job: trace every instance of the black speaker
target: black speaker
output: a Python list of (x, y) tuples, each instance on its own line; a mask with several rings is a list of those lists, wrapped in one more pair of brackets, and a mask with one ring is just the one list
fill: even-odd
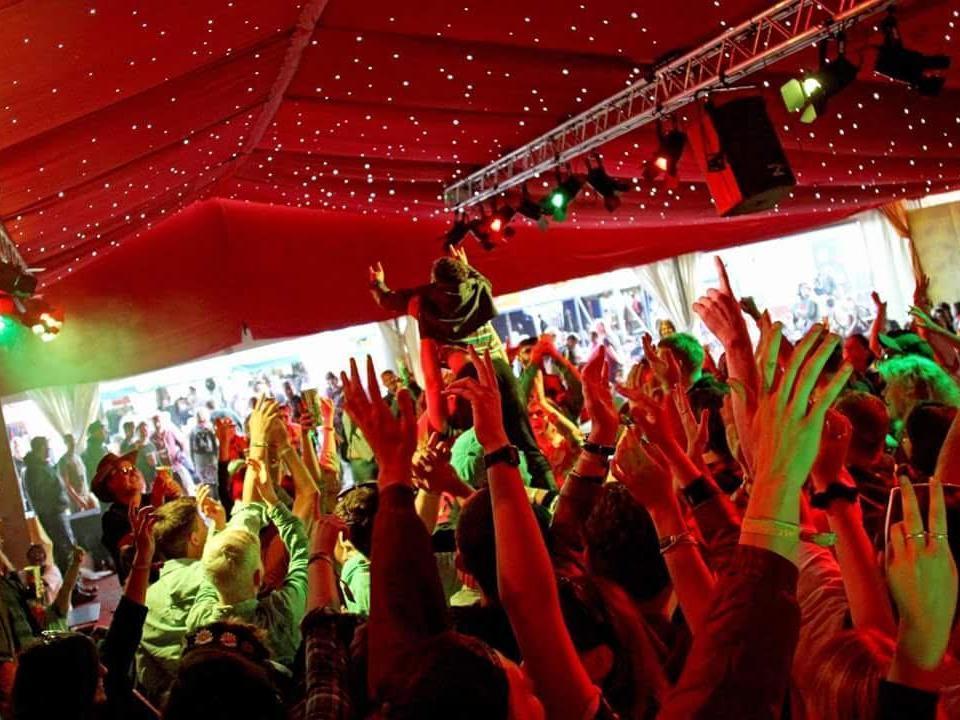
[(709, 104), (703, 106), (698, 119), (688, 136), (695, 156), (705, 177), (719, 215), (726, 216), (746, 214), (771, 208), (795, 185), (796, 181), (773, 125), (766, 111), (764, 99), (758, 95), (733, 100), (720, 106)]

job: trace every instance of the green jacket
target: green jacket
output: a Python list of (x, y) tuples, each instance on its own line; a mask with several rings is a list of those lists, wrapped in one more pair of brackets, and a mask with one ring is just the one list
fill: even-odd
[[(153, 702), (160, 702), (175, 678), (182, 651), (182, 643), (187, 631), (187, 618), (197, 599), (200, 589), (206, 579), (202, 564), (199, 560), (180, 558), (166, 561), (160, 571), (159, 578), (147, 589), (146, 604), (148, 611), (144, 625), (142, 638), (136, 657), (138, 682)], [(259, 505), (241, 505), (237, 503), (227, 527), (246, 530), (257, 535), (265, 522), (263, 508)]]
[(192, 631), (213, 622), (235, 619), (255, 625), (265, 631), (276, 661), (291, 666), (301, 641), (300, 623), (305, 613), (307, 587), (309, 551), (306, 533), (302, 523), (281, 503), (267, 510), (267, 517), (275, 524), (289, 555), (287, 576), (282, 586), (261, 599), (253, 598), (231, 605), (221, 604), (217, 590), (206, 577), (202, 583), (195, 603), (187, 616), (187, 630)]

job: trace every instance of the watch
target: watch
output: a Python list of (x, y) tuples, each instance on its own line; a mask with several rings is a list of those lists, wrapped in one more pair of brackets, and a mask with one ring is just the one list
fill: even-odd
[(616, 446), (612, 445), (603, 445), (587, 441), (581, 445), (583, 450), (591, 454), (607, 459), (613, 456), (616, 452)]
[(515, 468), (519, 467), (520, 463), (520, 453), (517, 447), (508, 444), (495, 451), (484, 456), (484, 463), (487, 470), (498, 464), (502, 463)]

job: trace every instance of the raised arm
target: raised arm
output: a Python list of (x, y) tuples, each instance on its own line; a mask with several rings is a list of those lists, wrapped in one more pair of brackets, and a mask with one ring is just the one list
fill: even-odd
[(929, 515), (926, 530), (914, 490), (907, 478), (900, 478), (904, 520), (891, 528), (890, 545), (887, 561), (887, 577), (900, 617), (896, 646), (887, 681), (902, 688), (881, 687), (877, 715), (883, 720), (914, 718), (920, 720), (933, 717), (941, 681), (938, 672), (948, 646), (957, 603), (957, 570), (948, 542), (947, 514), (942, 482), (935, 476), (930, 483)]
[(584, 552), (583, 529), (599, 495), (609, 470), (609, 459), (616, 444), (619, 425), (619, 417), (613, 402), (605, 353), (597, 351), (584, 367), (583, 376), (587, 413), (591, 421), (591, 431), (587, 442), (583, 446), (574, 469), (564, 483), (551, 526), (552, 545), (556, 564), (561, 573), (570, 572), (572, 568), (584, 566)]
[[(558, 720), (581, 720), (596, 711), (600, 693), (592, 684), (580, 661), (561, 614), (556, 581), (550, 559), (525, 492), (518, 469), (512, 461), (499, 462), (491, 459), (487, 463), (489, 484), (493, 509), (497, 556), (497, 574), (500, 597), (518, 641), (527, 671), (546, 710), (547, 717)], [(510, 447), (503, 426), (501, 405), (495, 370), (489, 353), (482, 360), (471, 347), (471, 358), (478, 371), (478, 379), (466, 378), (452, 385), (448, 391), (471, 402), (477, 437), (488, 455)]]
[(377, 262), (374, 266), (370, 266), (369, 276), (370, 289), (374, 299), (380, 307), (395, 313), (406, 313), (413, 293), (408, 290), (393, 291), (385, 283), (385, 274), (381, 263)]
[(668, 418), (668, 404), (673, 401), (667, 396), (658, 401), (641, 396), (633, 414), (636, 426), (626, 433), (618, 449), (615, 474), (649, 512), (661, 541), (662, 552), (681, 607), (695, 635), (702, 630), (710, 610), (714, 579), (700, 551), (698, 541), (684, 519), (674, 486), (686, 486), (701, 476), (701, 472), (687, 455), (673, 431), (673, 424)]
[(838, 412), (831, 410), (827, 415), (818, 455), (811, 474), (814, 490), (813, 503), (826, 511), (830, 527), (837, 537), (836, 552), (854, 625), (858, 628), (872, 627), (889, 634), (894, 633), (895, 625), (884, 580), (877, 567), (873, 546), (864, 528), (859, 502), (856, 497), (855, 483), (843, 466), (853, 428), (847, 418)]
[(752, 463), (752, 449), (750, 445), (749, 421), (755, 411), (755, 399), (759, 382), (757, 366), (746, 324), (738, 302), (732, 290), (725, 266), (720, 258), (716, 256), (715, 260), (720, 280), (720, 288), (710, 290), (693, 305), (693, 309), (710, 331), (714, 334), (724, 347), (730, 380), (744, 389), (743, 393), (735, 393), (732, 401), (734, 420), (741, 442), (742, 451), (748, 463)]
[[(729, 571), (720, 576), (703, 632), (697, 634), (680, 681), (666, 700), (661, 718), (715, 717), (732, 718), (779, 718), (789, 680), (800, 620), (796, 599), (797, 569), (795, 565), (799, 540), (800, 493), (816, 457), (826, 412), (847, 381), (852, 370), (845, 366), (815, 401), (810, 401), (817, 379), (840, 338), (831, 335), (822, 340), (823, 327), (815, 325), (794, 351), (782, 376), (777, 380), (775, 359), (779, 353), (780, 325), (764, 330), (772, 335), (764, 339), (758, 374), (761, 380), (755, 415), (750, 419), (755, 461), (754, 486), (743, 522), (740, 544)], [(719, 668), (717, 658), (726, 658)]]
[(869, 346), (872, 353), (879, 358), (883, 357), (884, 350), (879, 338), (881, 334), (885, 331), (887, 323), (887, 304), (880, 297), (876, 291), (871, 293), (871, 297), (876, 309), (876, 314), (871, 326), (869, 334)]
[(390, 674), (420, 642), (447, 629), (445, 597), (433, 555), (430, 538), (415, 510), (411, 466), (416, 443), (416, 420), (412, 398), (405, 388), (398, 393), (399, 417), (394, 417), (380, 393), (376, 371), (369, 356), (367, 362), (367, 391), (363, 387), (356, 364), (352, 359), (350, 376), (342, 374), (346, 411), (364, 434), (375, 454), (379, 468), (378, 482), (380, 494), (372, 541), (371, 576), (371, 603), (369, 629), (368, 687), (371, 693), (382, 697)]

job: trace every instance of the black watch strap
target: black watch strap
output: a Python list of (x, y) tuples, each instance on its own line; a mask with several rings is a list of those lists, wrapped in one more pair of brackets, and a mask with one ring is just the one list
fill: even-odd
[(713, 498), (717, 493), (717, 489), (715, 485), (709, 481), (705, 476), (701, 476), (682, 488), (681, 492), (691, 508), (695, 508)]
[(612, 457), (616, 452), (616, 447), (612, 445), (603, 445), (587, 441), (582, 444), (582, 449), (587, 452), (592, 454), (606, 458)]
[(813, 493), (810, 503), (812, 507), (819, 509), (826, 509), (836, 500), (843, 500), (849, 502), (853, 502), (858, 496), (858, 491), (856, 487), (837, 482), (833, 482), (824, 491)]
[(499, 449), (484, 456), (484, 465), (487, 470), (498, 464), (505, 464), (515, 468), (520, 466), (520, 454), (518, 449), (512, 445), (505, 445)]

